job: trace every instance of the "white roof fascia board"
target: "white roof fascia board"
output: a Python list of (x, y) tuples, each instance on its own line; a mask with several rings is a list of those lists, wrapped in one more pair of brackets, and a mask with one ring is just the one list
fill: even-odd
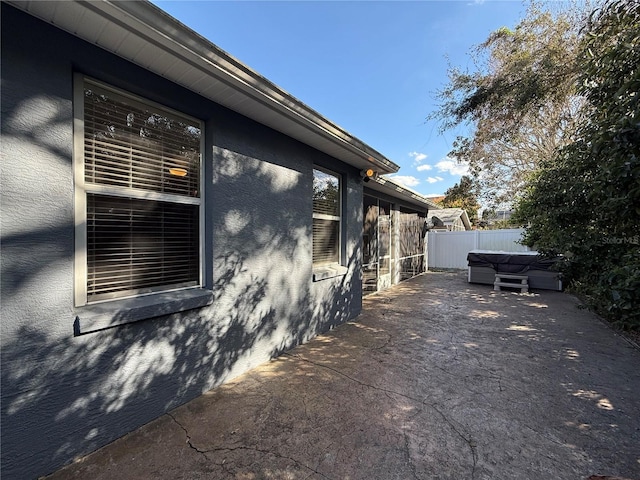
[(366, 184), (367, 188), (401, 199), (413, 205), (431, 210), (439, 207), (432, 201), (415, 191), (403, 185), (398, 184), (391, 179), (380, 176), (372, 179)]
[[(40, 19), (162, 76), (218, 103), (324, 152), (358, 168), (373, 168), (380, 173), (393, 173), (400, 169), (397, 165), (369, 146), (300, 101), (148, 1), (117, 1), (105, 0), (97, 2), (73, 1), (55, 1), (49, 2), (12, 0), (8, 3)], [(145, 42), (148, 46), (143, 57), (129, 58), (119, 53), (121, 38), (106, 39), (102, 37), (98, 43), (99, 32), (87, 33), (77, 26), (78, 19), (92, 14), (120, 27), (127, 33)], [(192, 68), (200, 70), (215, 84), (216, 88), (202, 88), (188, 81), (179, 82), (179, 73), (167, 71), (166, 54)], [(230, 89), (244, 98), (242, 102), (234, 101), (227, 106), (225, 99), (235, 97), (224, 92)]]

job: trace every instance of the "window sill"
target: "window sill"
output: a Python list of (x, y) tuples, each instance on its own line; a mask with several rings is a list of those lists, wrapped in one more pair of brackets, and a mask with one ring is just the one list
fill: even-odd
[(75, 308), (74, 332), (76, 336), (137, 321), (203, 307), (209, 305), (213, 302), (213, 292), (202, 288), (181, 290), (125, 299), (117, 300)]
[(347, 274), (348, 268), (337, 264), (328, 266), (314, 267), (313, 270), (313, 282), (317, 282), (319, 281), (337, 277), (341, 277)]

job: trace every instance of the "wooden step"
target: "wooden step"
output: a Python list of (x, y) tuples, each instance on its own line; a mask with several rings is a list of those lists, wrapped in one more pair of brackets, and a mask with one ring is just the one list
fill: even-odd
[[(522, 275), (506, 274), (496, 273), (495, 276), (494, 287), (494, 291), (501, 291), (501, 287), (507, 287), (520, 289), (521, 293), (528, 293), (528, 275)], [(504, 281), (502, 280), (515, 280), (514, 282)]]
[(494, 282), (494, 290), (497, 291), (501, 291), (501, 287), (507, 287), (519, 289), (521, 290), (521, 293), (527, 293), (528, 291), (528, 286), (527, 284), (523, 284), (510, 282)]
[(502, 279), (515, 280), (520, 280), (522, 284), (528, 283), (528, 276), (526, 275), (522, 275), (506, 274), (496, 273), (495, 276), (496, 281), (501, 281)]

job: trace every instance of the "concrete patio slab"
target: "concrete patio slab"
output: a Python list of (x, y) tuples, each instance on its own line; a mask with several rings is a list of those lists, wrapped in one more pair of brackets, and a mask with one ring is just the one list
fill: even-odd
[(491, 286), (467, 284), (464, 273), (428, 273), (364, 300), (364, 313), (354, 322), (341, 326), (206, 394), (53, 474), (49, 479), (218, 479), (585, 479), (592, 475), (612, 475), (640, 480), (640, 350), (615, 333), (596, 316), (579, 308), (576, 298), (559, 292), (535, 291), (531, 293), (495, 292)]

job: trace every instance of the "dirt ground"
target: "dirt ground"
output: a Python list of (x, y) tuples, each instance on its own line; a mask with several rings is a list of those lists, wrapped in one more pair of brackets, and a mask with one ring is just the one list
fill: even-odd
[(578, 299), (560, 292), (536, 291), (526, 294), (493, 291), (491, 286), (467, 284), (464, 273), (428, 273), (365, 299), (362, 316), (287, 353), (190, 402), (54, 474), (51, 479), (91, 478), (96, 479), (473, 479), (586, 479), (592, 475), (611, 475), (640, 480), (640, 351), (590, 312), (578, 308)]

